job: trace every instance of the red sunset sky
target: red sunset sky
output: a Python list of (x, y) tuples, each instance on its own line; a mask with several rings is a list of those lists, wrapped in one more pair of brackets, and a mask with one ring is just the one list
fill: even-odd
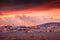
[[(51, 1), (51, 2), (47, 2), (45, 3), (41, 1), (42, 3), (41, 4), (40, 3), (37, 3), (36, 2), (35, 3), (33, 2), (33, 3), (30, 3), (29, 4), (27, 3), (27, 4), (24, 4), (24, 3), (26, 3), (25, 1), (23, 4), (20, 3), (19, 5), (10, 5), (8, 6), (8, 4), (5, 3), (5, 6), (4, 3), (2, 3), (2, 7), (0, 7), (0, 25), (13, 25), (14, 24), (15, 26), (23, 25), (23, 26), (34, 26), (34, 25), (39, 25), (39, 24), (47, 23), (47, 22), (60, 22), (60, 4), (59, 4), (60, 1), (59, 0), (58, 1)], [(27, 2), (28, 2), (28, 1)]]

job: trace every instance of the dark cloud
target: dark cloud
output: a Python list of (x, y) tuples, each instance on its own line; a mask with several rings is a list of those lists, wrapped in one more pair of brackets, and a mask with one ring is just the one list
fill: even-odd
[(2, 0), (3, 5), (4, 3), (7, 4), (16, 4), (14, 5), (18, 4), (16, 5), (21, 4), (29, 4), (34, 3), (35, 4), (39, 4), (52, 1), (53, 0)]
[(43, 6), (45, 8), (60, 8), (60, 0), (2, 0), (1, 2), (0, 0), (1, 7), (0, 5), (0, 10), (23, 10), (31, 8), (35, 8), (34, 7), (36, 8), (38, 6)]
[(16, 4), (14, 5), (18, 4), (16, 5), (25, 4), (43, 4), (49, 2), (60, 1), (58, 0), (2, 0), (2, 3), (5, 4)]

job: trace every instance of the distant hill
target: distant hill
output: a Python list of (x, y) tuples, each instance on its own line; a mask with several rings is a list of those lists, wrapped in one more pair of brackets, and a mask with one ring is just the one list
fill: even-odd
[(36, 27), (48, 27), (55, 26), (59, 27), (60, 26), (60, 22), (49, 22), (51, 23), (47, 23), (35, 26)]

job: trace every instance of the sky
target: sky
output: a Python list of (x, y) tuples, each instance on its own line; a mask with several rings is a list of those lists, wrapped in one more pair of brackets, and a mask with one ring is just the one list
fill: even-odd
[(59, 4), (60, 0), (3, 0), (1, 1), (0, 2), (0, 6), (1, 4), (0, 9), (0, 25), (7, 25), (20, 26), (33, 26), (38, 25), (49, 22), (60, 22), (60, 2)]

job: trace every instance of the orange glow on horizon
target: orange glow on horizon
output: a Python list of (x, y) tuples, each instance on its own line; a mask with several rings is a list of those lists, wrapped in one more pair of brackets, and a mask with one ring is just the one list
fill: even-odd
[(0, 18), (7, 18), (15, 16), (13, 15), (3, 15), (5, 16), (0, 16)]
[(30, 10), (32, 9), (28, 10), (30, 9), (26, 10), (20, 11), (22, 10), (13, 11), (7, 12), (9, 11), (5, 11), (1, 12), (3, 13), (3, 16), (0, 16), (0, 18), (9, 17), (17, 15), (21, 15), (20, 16), (22, 15), (31, 16), (40, 16), (44, 15), (45, 16), (49, 16), (55, 18), (60, 18), (60, 10), (59, 12), (60, 9), (56, 9), (44, 10)]
[[(12, 17), (10, 18), (17, 16), (15, 15), (24, 16), (29, 17), (27, 16), (37, 18), (41, 19), (46, 17), (47, 18), (59, 19), (60, 21), (60, 8), (53, 9), (43, 10), (37, 10), (33, 8), (33, 9), (22, 10), (12, 11), (2, 11), (3, 15), (1, 16), (0, 17), (1, 18), (7, 18)], [(26, 26), (33, 26), (37, 24), (35, 23), (31, 22), (33, 23), (29, 23), (23, 24)], [(17, 19), (17, 21), (18, 21), (18, 20)]]
[[(31, 9), (24, 10), (20, 10), (10, 11), (2, 11), (3, 15), (7, 15), (16, 14), (29, 14), (33, 12), (40, 12), (43, 11), (41, 12), (46, 11), (53, 11), (57, 10), (55, 11), (60, 10), (60, 8), (55, 8), (44, 10), (42, 10), (38, 8), (36, 9), (37, 8), (33, 8)], [(39, 9), (39, 10), (38, 11), (38, 9)]]

